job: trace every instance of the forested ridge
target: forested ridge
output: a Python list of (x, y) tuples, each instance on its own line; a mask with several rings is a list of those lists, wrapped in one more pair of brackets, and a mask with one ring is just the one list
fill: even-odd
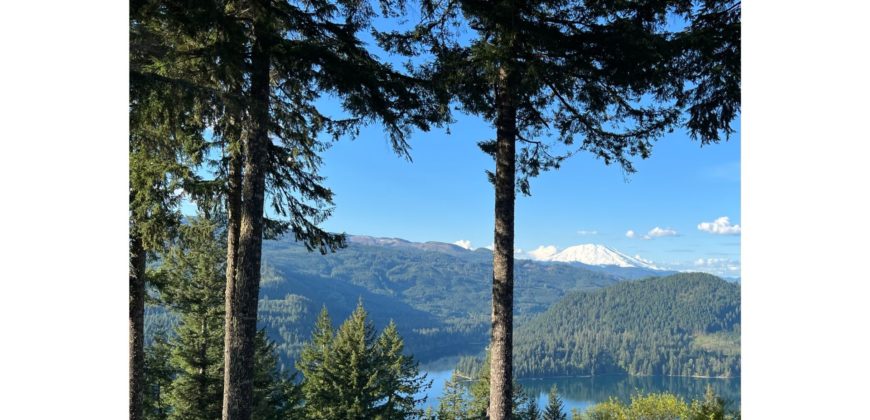
[(740, 286), (708, 274), (696, 273), (682, 273), (669, 276), (619, 284), (596, 291), (571, 293), (542, 314), (518, 327), (515, 348), (516, 355), (514, 363), (516, 375), (520, 377), (625, 373), (635, 375), (740, 376)]

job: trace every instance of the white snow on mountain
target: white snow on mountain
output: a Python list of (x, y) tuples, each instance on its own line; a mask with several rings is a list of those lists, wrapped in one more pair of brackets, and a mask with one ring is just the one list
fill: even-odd
[(613, 266), (626, 267), (634, 267), (661, 270), (662, 268), (658, 267), (648, 260), (643, 259), (639, 256), (632, 257), (615, 250), (604, 245), (596, 244), (582, 244), (569, 247), (554, 253), (539, 253), (536, 255), (532, 254), (533, 259), (541, 261), (572, 262), (577, 262), (589, 265)]

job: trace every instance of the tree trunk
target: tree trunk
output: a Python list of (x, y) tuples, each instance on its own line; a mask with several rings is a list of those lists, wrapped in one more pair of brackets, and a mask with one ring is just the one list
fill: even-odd
[[(228, 169), (227, 212), (227, 247), (226, 270), (226, 282), (227, 286), (231, 285), (235, 276), (236, 268), (236, 260), (238, 245), (238, 239), (240, 226), (241, 196), (242, 168), (242, 160), (240, 152), (234, 147), (231, 147), (230, 158)], [(231, 294), (228, 289), (226, 295), (226, 303), (230, 302)], [(243, 140), (239, 137), (238, 141)]]
[(512, 414), (512, 323), (513, 319), (514, 239), (515, 168), (516, 110), (512, 100), (509, 69), (501, 68), (499, 75), (499, 81), (496, 94), (497, 118), (496, 124), (497, 132), (495, 186), (495, 219), (493, 261), (493, 287), (491, 337), (490, 394), (489, 415), (490, 419), (510, 419)]
[[(225, 367), (229, 356), (228, 337), (233, 336), (232, 323), (229, 308), (233, 307), (236, 269), (237, 264), (238, 240), (240, 225), (241, 200), (242, 160), (241, 153), (237, 147), (230, 147), (230, 158), (228, 172), (227, 211), (227, 247), (225, 293), (225, 326), (224, 335), (225, 339), (224, 356)], [(242, 137), (237, 140), (242, 142)]]
[(129, 419), (134, 420), (143, 420), (144, 380), (144, 307), (145, 285), (146, 254), (141, 238), (134, 234), (130, 239), (129, 305)]
[(262, 244), (265, 177), (265, 156), (267, 152), (270, 91), (269, 80), (270, 62), (268, 33), (261, 22), (257, 21), (254, 26), (255, 38), (252, 54), (251, 83), (250, 93), (252, 124), (251, 134), (245, 145), (245, 163), (242, 184), (242, 198), (234, 281), (228, 284), (226, 317), (224, 395), (222, 416), (224, 420), (250, 420), (252, 412), (254, 355)]

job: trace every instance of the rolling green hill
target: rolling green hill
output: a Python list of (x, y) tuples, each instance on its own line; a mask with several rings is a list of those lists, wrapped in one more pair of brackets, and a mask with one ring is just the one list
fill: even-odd
[(740, 286), (708, 274), (682, 273), (664, 277), (621, 283), (601, 290), (571, 293), (543, 313), (520, 325), (515, 333), (515, 374), (520, 377), (575, 375), (594, 375), (614, 373), (627, 373), (633, 375), (740, 376)]

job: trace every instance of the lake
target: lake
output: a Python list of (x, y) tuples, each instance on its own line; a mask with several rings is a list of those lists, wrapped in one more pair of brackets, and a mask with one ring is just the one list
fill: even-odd
[[(538, 404), (541, 409), (546, 408), (548, 392), (554, 383), (558, 388), (558, 392), (564, 403), (565, 412), (569, 414), (575, 408), (581, 412), (594, 404), (605, 401), (611, 396), (626, 402), (630, 401), (631, 395), (640, 392), (670, 392), (680, 396), (687, 400), (703, 397), (707, 384), (711, 385), (717, 394), (729, 402), (728, 407), (732, 409), (740, 408), (740, 378), (703, 378), (652, 376), (639, 377), (624, 375), (605, 375), (593, 377), (563, 377), (557, 378), (523, 379), (518, 381), (526, 391), (538, 396)], [(421, 395), (425, 395), (428, 399), (422, 406), (437, 409), (439, 399), (442, 395), (444, 383), (451, 378), (452, 370), (426, 371), (428, 379), (433, 380), (431, 389)]]

